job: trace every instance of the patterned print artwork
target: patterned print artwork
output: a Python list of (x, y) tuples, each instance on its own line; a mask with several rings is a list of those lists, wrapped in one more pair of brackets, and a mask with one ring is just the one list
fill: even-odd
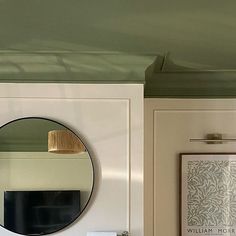
[(189, 160), (187, 163), (187, 222), (188, 226), (192, 226), (211, 227), (216, 226), (223, 227), (236, 225), (236, 161), (222, 160)]

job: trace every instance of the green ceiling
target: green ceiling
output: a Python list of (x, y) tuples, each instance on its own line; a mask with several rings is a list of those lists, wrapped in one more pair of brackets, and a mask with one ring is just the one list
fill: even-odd
[[(157, 56), (164, 55), (169, 52), (170, 57), (178, 67), (171, 65), (165, 67), (165, 71), (153, 71), (153, 75), (148, 74), (146, 87), (152, 89), (148, 96), (152, 96), (154, 87), (161, 88), (172, 79), (164, 79), (170, 76), (182, 78), (180, 71), (192, 70), (202, 71), (217, 70), (212, 74), (205, 76), (215, 78), (215, 74), (224, 69), (224, 74), (218, 74), (226, 80), (235, 77), (231, 70), (236, 69), (235, 63), (236, 53), (236, 16), (235, 12), (236, 4), (235, 0), (224, 1), (220, 0), (209, 1), (203, 0), (182, 0), (178, 1), (164, 0), (108, 0), (92, 1), (70, 0), (0, 0), (0, 82), (65, 82), (72, 83), (76, 82), (89, 83), (144, 83), (146, 68), (151, 65)], [(184, 86), (185, 80), (178, 79), (177, 84), (173, 83), (173, 87)], [(200, 76), (194, 77), (192, 72), (189, 76), (196, 79)], [(160, 83), (155, 82), (159, 77)], [(173, 74), (178, 70), (177, 76)], [(161, 96), (160, 92), (156, 92)]]
[(9, 123), (1, 128), (0, 137), (0, 152), (11, 152), (15, 151), (26, 152), (30, 152), (34, 151), (39, 152), (48, 152), (48, 132), (52, 130), (61, 130), (66, 129), (64, 126), (50, 120), (43, 119), (39, 118), (26, 118), (24, 119), (20, 119), (13, 122)]
[(65, 50), (81, 52), (120, 52), (129, 54), (156, 55), (170, 52), (173, 59), (179, 64), (190, 64), (197, 67), (219, 69), (234, 69), (236, 52), (236, 16), (235, 12), (236, 4), (234, 0), (223, 1), (219, 0), (210, 1), (202, 0), (182, 0), (178, 1), (168, 0), (107, 0), (93, 1), (71, 0), (0, 0), (0, 49), (7, 50), (47, 50), (56, 51)]

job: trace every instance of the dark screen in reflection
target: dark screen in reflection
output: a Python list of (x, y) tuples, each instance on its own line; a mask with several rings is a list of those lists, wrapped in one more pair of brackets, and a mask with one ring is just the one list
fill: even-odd
[(73, 190), (71, 191), (4, 191), (4, 227), (9, 230), (20, 234), (29, 235), (36, 235), (47, 234), (52, 233), (61, 229), (76, 219), (80, 214), (80, 190)]

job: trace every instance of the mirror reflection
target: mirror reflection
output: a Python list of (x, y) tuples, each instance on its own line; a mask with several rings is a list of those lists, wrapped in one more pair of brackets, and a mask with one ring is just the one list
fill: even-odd
[(7, 229), (20, 234), (29, 235), (41, 235), (55, 232), (67, 226), (80, 216), (87, 205), (91, 195), (93, 187), (93, 165), (88, 152), (81, 140), (70, 130), (63, 125), (51, 120), (40, 118), (25, 118), (16, 120), (2, 126), (0, 130), (0, 224)]

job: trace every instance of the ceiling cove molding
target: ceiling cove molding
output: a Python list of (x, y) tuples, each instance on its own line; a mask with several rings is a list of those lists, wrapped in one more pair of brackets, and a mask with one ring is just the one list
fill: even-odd
[(126, 73), (118, 73), (116, 72), (91, 74), (76, 72), (71, 73), (63, 72), (55, 72), (51, 73), (39, 72), (33, 73), (17, 73), (19, 74), (13, 73), (0, 73), (0, 83), (71, 83), (78, 84), (76, 83), (85, 84), (94, 84), (92, 83), (99, 84), (142, 84), (145, 82), (144, 75), (140, 77), (140, 74), (134, 72)]
[(157, 55), (154, 61), (145, 71), (145, 77), (146, 81), (145, 85), (144, 94), (146, 98), (236, 98), (236, 70), (220, 70), (209, 68), (198, 68), (193, 66), (191, 67), (186, 64), (175, 61), (171, 59), (169, 52), (165, 55)]
[(0, 83), (78, 83), (117, 84), (125, 83), (128, 84), (145, 84), (145, 69), (152, 63), (154, 56), (146, 54), (133, 54), (114, 52), (100, 52), (94, 51), (90, 52), (64, 51), (4, 51), (0, 50)]
[(146, 98), (236, 98), (236, 70), (228, 70), (194, 71), (187, 71), (155, 72), (154, 74), (152, 70), (150, 73), (150, 68), (146, 70), (146, 81), (144, 93)]

